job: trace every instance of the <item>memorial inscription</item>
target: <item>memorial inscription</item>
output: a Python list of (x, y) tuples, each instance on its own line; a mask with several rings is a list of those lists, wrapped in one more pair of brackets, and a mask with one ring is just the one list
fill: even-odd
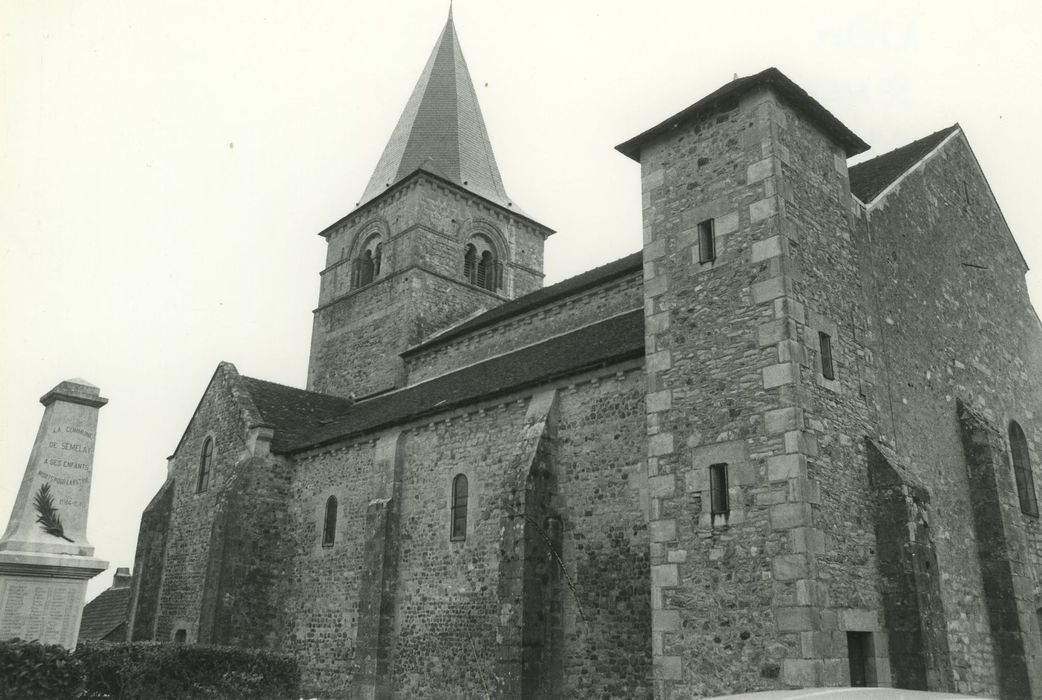
[(45, 411), (15, 502), (7, 528), (0, 540), (0, 640), (14, 637), (75, 647), (81, 617), (87, 580), (107, 567), (107, 562), (95, 560), (85, 532), (90, 492), (98, 409), (108, 401), (99, 395), (98, 388), (81, 380), (70, 380), (61, 383), (41, 398)]
[(82, 604), (82, 583), (54, 580), (50, 581), (25, 577), (11, 577), (0, 583), (0, 639), (18, 638), (28, 641), (41, 641), (63, 638), (69, 635), (78, 624), (79, 608)]

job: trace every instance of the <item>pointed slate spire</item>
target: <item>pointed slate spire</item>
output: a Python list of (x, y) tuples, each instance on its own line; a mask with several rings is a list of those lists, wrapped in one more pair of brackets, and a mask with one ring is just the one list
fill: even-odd
[(360, 202), (365, 203), (417, 169), (423, 169), (445, 178), (498, 204), (520, 211), (508, 198), (495, 160), (476, 96), (455, 30), (450, 6), (448, 19), (399, 121), (384, 151)]

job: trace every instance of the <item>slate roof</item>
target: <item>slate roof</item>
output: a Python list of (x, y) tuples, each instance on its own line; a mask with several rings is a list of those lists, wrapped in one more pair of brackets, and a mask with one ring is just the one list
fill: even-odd
[(361, 199), (360, 204), (370, 201), (391, 186), (419, 169), (439, 175), (497, 204), (519, 211), (507, 195), (496, 163), (471, 79), (457, 37), (450, 9), (446, 24), (410, 97)]
[(283, 451), (288, 445), (296, 443), (326, 422), (347, 412), (354, 403), (348, 399), (291, 387), (242, 375), (243, 385), (251, 396), (264, 421), (276, 429), (271, 448), (277, 452)]
[(617, 150), (634, 160), (639, 161), (641, 146), (649, 139), (658, 138), (697, 118), (703, 117), (718, 110), (723, 106), (736, 100), (753, 89), (762, 86), (771, 86), (782, 97), (797, 107), (820, 128), (844, 148), (848, 157), (864, 152), (869, 146), (805, 91), (776, 68), (772, 67), (756, 74), (735, 79), (680, 112), (633, 138), (617, 146)]
[(641, 356), (644, 352), (643, 309), (637, 309), (512, 352), (501, 355), (421, 383), (355, 403), (340, 416), (304, 434), (298, 433), (294, 441), (282, 440), (282, 452), (293, 452), (334, 442), (350, 436), (372, 431), (424, 415), (443, 411), (590, 369)]
[(126, 621), (131, 588), (127, 586), (107, 589), (84, 606), (78, 638), (82, 640), (100, 640), (107, 636)]
[(935, 148), (946, 138), (960, 128), (957, 123), (899, 148), (849, 168), (850, 187), (853, 194), (864, 203), (869, 203)]
[(551, 303), (560, 299), (603, 284), (613, 279), (631, 274), (642, 269), (642, 252), (638, 251), (627, 256), (512, 300), (470, 319), (403, 352), (402, 357), (408, 357), (450, 341), (478, 329)]

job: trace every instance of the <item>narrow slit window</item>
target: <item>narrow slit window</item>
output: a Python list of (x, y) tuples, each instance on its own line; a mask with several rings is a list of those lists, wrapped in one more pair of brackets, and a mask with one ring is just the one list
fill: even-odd
[(1035, 517), (1039, 516), (1037, 501), (1026, 435), (1020, 425), (1015, 421), (1011, 421), (1009, 427), (1009, 440), (1015, 480), (1020, 506), (1022, 513)]
[(451, 523), (450, 539), (456, 541), (466, 539), (467, 523), (468, 493), (468, 481), (466, 475), (458, 474), (453, 481), (452, 488)]
[(830, 380), (834, 380), (835, 376), (832, 349), (831, 336), (823, 332), (819, 332), (819, 342), (821, 362), (821, 373), (824, 378)]
[(322, 546), (329, 547), (335, 543), (335, 535), (338, 512), (338, 503), (335, 496), (330, 496), (327, 500), (325, 509), (322, 542)]
[(714, 219), (708, 219), (697, 224), (699, 247), (699, 260), (702, 264), (715, 261), (716, 257), (716, 248)]
[(714, 464), (709, 467), (710, 473), (710, 479), (711, 513), (714, 516), (728, 516), (730, 511), (729, 505), (728, 480), (727, 464)]
[(213, 454), (213, 442), (212, 438), (207, 438), (204, 443), (199, 466), (197, 485), (197, 492), (204, 492), (208, 490), (211, 475)]

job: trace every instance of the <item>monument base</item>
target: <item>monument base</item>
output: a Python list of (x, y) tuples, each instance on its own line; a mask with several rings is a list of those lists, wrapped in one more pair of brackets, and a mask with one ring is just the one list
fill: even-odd
[(0, 639), (17, 638), (49, 644), (57, 644), (71, 649), (76, 646), (87, 584), (87, 580), (108, 568), (108, 562), (89, 557), (30, 552), (0, 551)]

